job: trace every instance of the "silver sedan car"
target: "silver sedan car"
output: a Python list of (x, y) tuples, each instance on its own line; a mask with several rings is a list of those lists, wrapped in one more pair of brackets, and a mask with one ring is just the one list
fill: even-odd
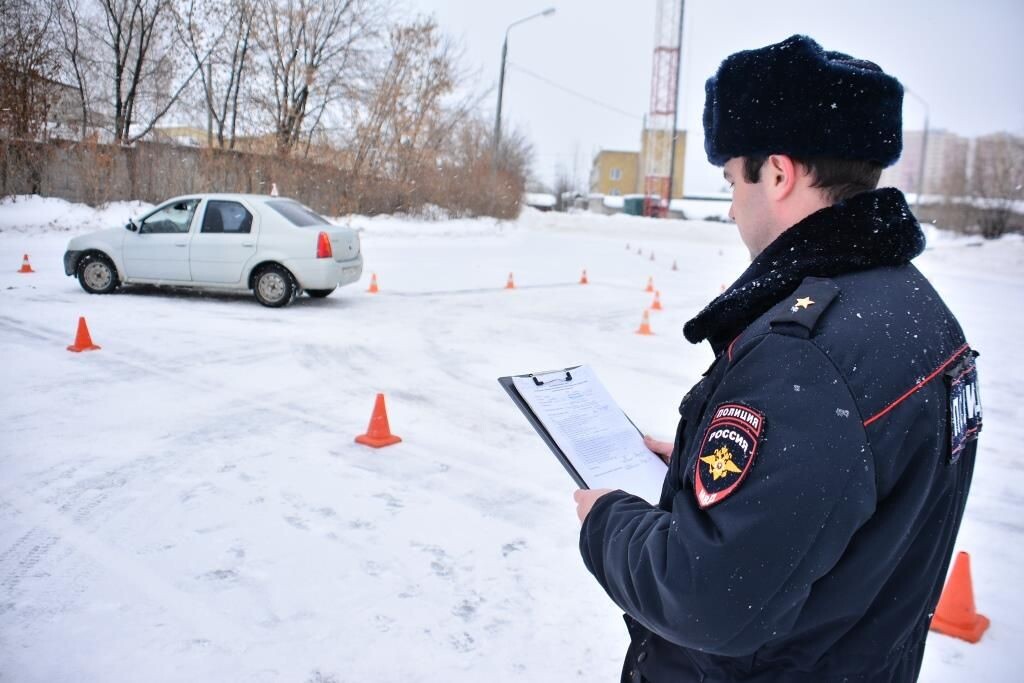
[(123, 227), (107, 229), (75, 237), (69, 243), (64, 258), (66, 274), (77, 277), (84, 290), (98, 295), (114, 291), (118, 286), (139, 283), (212, 289), (252, 291), (261, 304), (272, 307), (285, 306), (303, 291), (313, 297), (327, 297), (338, 287), (359, 280), (363, 267), (359, 236), (353, 228), (335, 225), (293, 199), (262, 195), (230, 194), (199, 194), (173, 198)]

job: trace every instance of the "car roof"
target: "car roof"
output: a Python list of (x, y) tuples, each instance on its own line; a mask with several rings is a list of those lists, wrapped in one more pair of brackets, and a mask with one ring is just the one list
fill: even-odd
[(168, 198), (166, 201), (171, 201), (183, 199), (239, 199), (262, 200), (280, 200), (297, 201), (289, 197), (279, 196), (274, 196), (266, 194), (244, 193), (192, 193)]

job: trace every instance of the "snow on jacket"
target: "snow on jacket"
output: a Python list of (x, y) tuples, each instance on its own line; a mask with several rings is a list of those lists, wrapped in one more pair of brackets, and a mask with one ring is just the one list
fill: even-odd
[(929, 621), (940, 594), (969, 489), (981, 417), (974, 357), (956, 320), (927, 280), (909, 261), (923, 250), (924, 238), (901, 193), (886, 188), (864, 193), (811, 215), (773, 241), (733, 286), (685, 326), (692, 342), (709, 339), (717, 357), (703, 378), (683, 399), (674, 450), (658, 507), (619, 490), (598, 499), (581, 529), (580, 548), (587, 567), (625, 614), (632, 639), (622, 676), (625, 681), (875, 682), (917, 680)]

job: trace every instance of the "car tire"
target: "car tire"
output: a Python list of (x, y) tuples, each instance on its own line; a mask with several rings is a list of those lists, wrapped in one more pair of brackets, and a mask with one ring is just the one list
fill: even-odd
[(253, 291), (256, 298), (262, 305), (273, 308), (282, 307), (291, 302), (298, 291), (292, 274), (285, 268), (277, 264), (270, 264), (260, 269), (253, 281)]
[(79, 261), (76, 268), (76, 274), (81, 287), (90, 294), (107, 294), (113, 292), (119, 284), (116, 268), (110, 259), (104, 255), (96, 253), (90, 253), (83, 256)]
[(305, 290), (308, 295), (315, 298), (325, 298), (331, 294), (336, 290), (333, 288), (331, 289), (309, 289)]

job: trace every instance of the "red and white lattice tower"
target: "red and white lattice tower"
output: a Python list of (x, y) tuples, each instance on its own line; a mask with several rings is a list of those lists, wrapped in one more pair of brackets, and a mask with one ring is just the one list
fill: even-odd
[(674, 142), (678, 120), (677, 113), (684, 4), (683, 0), (658, 0), (657, 4), (650, 107), (642, 140), (644, 177), (644, 215), (662, 217), (667, 214), (672, 184), (674, 157)]

